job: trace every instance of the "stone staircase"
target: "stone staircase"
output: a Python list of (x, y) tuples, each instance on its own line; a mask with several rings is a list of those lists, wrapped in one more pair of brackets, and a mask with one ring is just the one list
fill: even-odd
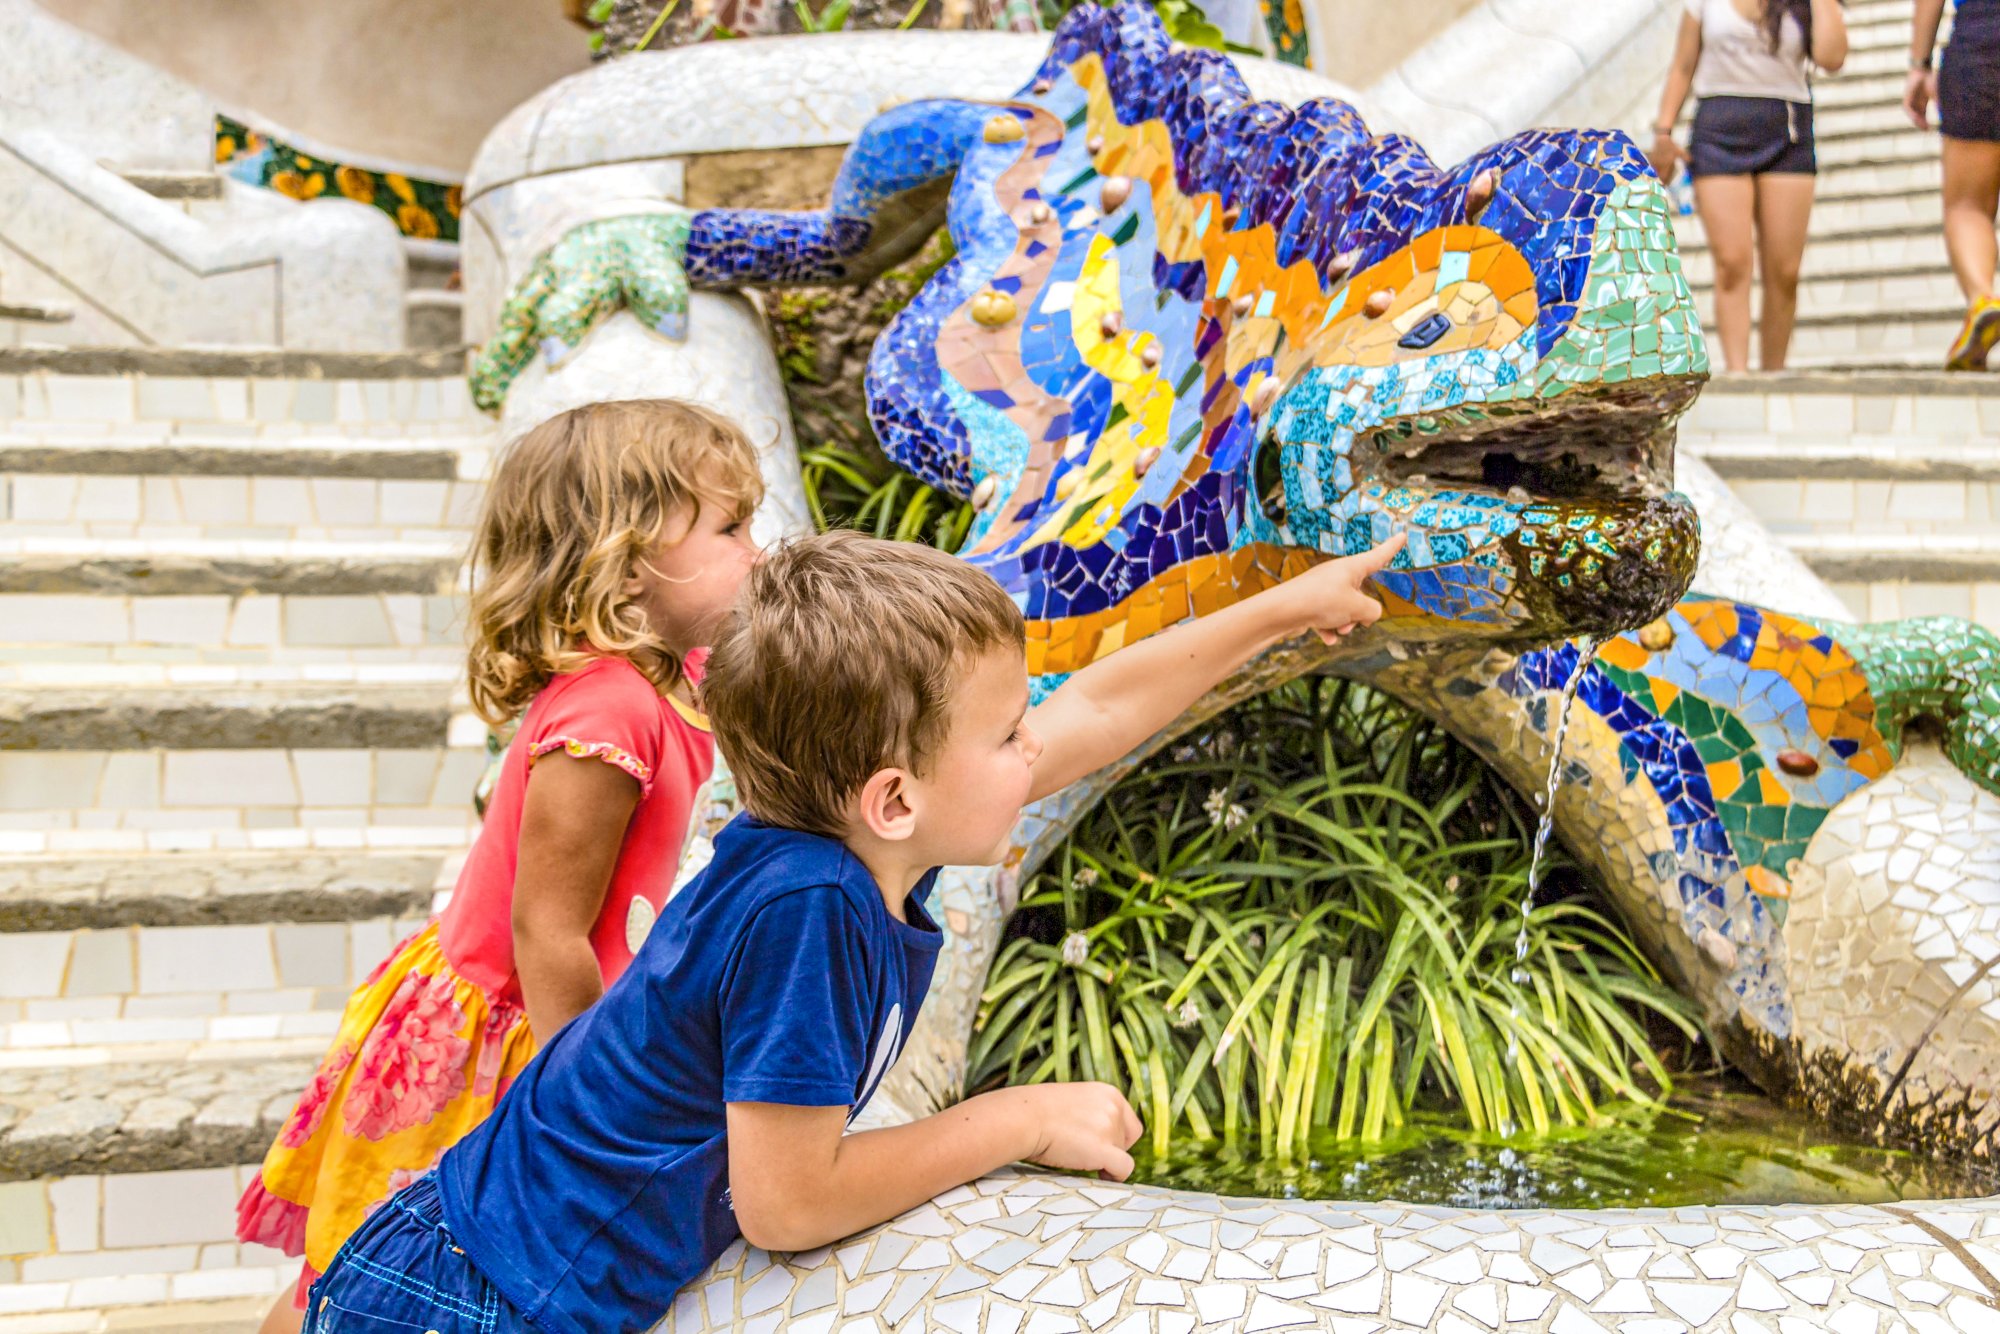
[(1767, 527), (1795, 550), (1841, 597), (1858, 620), (1880, 620), (1931, 614), (1961, 615), (2000, 631), (2000, 379), (1935, 372), (1811, 372), (1719, 377), (1708, 384), (1681, 425), (1679, 447), (1706, 460)]
[[(1803, 262), (1797, 326), (1790, 358), (1792, 368), (1938, 368), (1963, 319), (1964, 302), (1950, 271), (1941, 234), (1939, 135), (1913, 130), (1900, 107), (1913, 7), (1911, 0), (1858, 0), (1847, 7), (1852, 52), (1841, 74), (1815, 81), (1819, 173), (1808, 246)], [(1713, 334), (1712, 265), (1698, 217), (1688, 214), (1676, 221), (1688, 277)]]
[(470, 407), (456, 355), (0, 348), (0, 767), (0, 1329), (252, 1328), (271, 1295), (294, 1279), (294, 1263), (233, 1240), (234, 1200), (322, 1053), (349, 991), (429, 909), (474, 831), (468, 797), (485, 760), (483, 727), (463, 711), (458, 560), (489, 450), (490, 424)]

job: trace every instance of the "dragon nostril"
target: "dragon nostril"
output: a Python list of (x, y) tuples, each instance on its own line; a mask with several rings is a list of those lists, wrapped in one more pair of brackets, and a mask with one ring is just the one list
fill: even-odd
[(1426, 348), (1434, 344), (1452, 328), (1452, 322), (1449, 317), (1440, 312), (1433, 312), (1404, 333), (1398, 341), (1398, 347), (1415, 350)]

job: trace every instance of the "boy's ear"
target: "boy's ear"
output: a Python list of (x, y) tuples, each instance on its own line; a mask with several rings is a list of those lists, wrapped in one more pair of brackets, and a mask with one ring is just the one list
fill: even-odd
[(859, 823), (877, 838), (890, 842), (907, 840), (914, 834), (915, 814), (911, 801), (911, 775), (899, 768), (885, 768), (875, 772), (864, 784), (857, 798)]

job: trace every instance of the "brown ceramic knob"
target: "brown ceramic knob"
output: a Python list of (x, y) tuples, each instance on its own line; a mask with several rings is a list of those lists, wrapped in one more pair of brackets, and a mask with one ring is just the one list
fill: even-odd
[(1232, 311), (1235, 317), (1240, 319), (1248, 316), (1254, 305), (1254, 299), (1248, 294), (1237, 296), (1232, 303)]
[(1086, 150), (1093, 157), (1102, 151), (1105, 145), (1105, 141), (1102, 135), (1093, 135), (1086, 140)]
[(1116, 337), (1122, 329), (1122, 314), (1115, 310), (1110, 310), (1103, 313), (1100, 320), (1100, 331), (1103, 338), (1108, 339)]
[(1494, 196), (1497, 184), (1497, 177), (1494, 169), (1488, 168), (1477, 174), (1468, 186), (1465, 203), (1467, 222), (1475, 222)]
[(1046, 78), (1042, 78), (1034, 81), (1032, 85), (1032, 91), (1037, 94), (1044, 94), (1052, 90), (1052, 81)]
[(1364, 306), (1364, 313), (1369, 319), (1378, 318), (1387, 312), (1394, 300), (1396, 294), (1394, 288), (1381, 288), (1372, 293), (1367, 299)]
[(1674, 641), (1675, 635), (1670, 625), (1663, 619), (1656, 619), (1641, 627), (1637, 636), (1641, 646), (1650, 652), (1660, 652), (1670, 647)]
[(1160, 456), (1162, 450), (1156, 446), (1150, 446), (1140, 451), (1137, 456), (1134, 465), (1134, 477), (1143, 478)]
[(1259, 382), (1251, 398), (1250, 408), (1254, 416), (1261, 417), (1268, 413), (1278, 398), (1281, 387), (1276, 376), (1268, 375)]
[(1003, 113), (988, 120), (984, 128), (984, 138), (987, 143), (998, 144), (1017, 142), (1023, 139), (1026, 134), (1025, 128), (1019, 119), (1013, 115)]
[(1351, 249), (1337, 255), (1330, 264), (1325, 276), (1329, 283), (1337, 282), (1346, 276), (1357, 261), (1360, 253), (1358, 249)]
[(980, 481), (974, 488), (970, 499), (975, 510), (984, 511), (991, 505), (997, 494), (998, 485), (996, 476), (988, 476)]
[(1802, 777), (1810, 777), (1818, 772), (1820, 765), (1815, 757), (1793, 748), (1787, 748), (1778, 752), (1776, 759), (1778, 767), (1785, 773)]
[(1101, 187), (1100, 198), (1102, 212), (1110, 213), (1122, 206), (1130, 196), (1132, 184), (1128, 177), (1120, 176), (1109, 176), (1104, 179)]
[(1163, 349), (1159, 341), (1155, 340), (1147, 343), (1140, 353), (1142, 364), (1148, 369), (1156, 368), (1160, 363), (1163, 357)]

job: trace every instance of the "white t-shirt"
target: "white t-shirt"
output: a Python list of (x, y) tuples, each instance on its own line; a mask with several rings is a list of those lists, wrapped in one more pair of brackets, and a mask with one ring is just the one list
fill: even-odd
[[(1810, 104), (1805, 35), (1796, 17), (1788, 13), (1781, 23), (1779, 52), (1771, 53), (1761, 24), (1744, 17), (1732, 0), (1685, 0), (1685, 12), (1701, 22), (1702, 44), (1691, 88), (1696, 97), (1739, 96), (1772, 98)], [(1769, 5), (1781, 0), (1764, 0)]]

